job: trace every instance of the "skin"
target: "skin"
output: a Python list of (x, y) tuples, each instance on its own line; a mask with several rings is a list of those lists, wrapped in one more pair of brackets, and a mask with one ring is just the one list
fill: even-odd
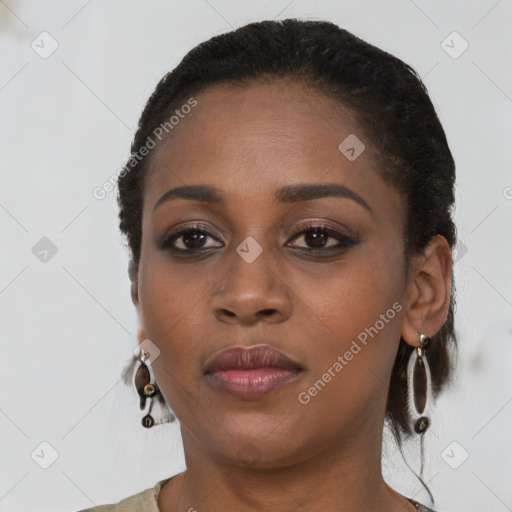
[[(132, 298), (140, 317), (139, 344), (148, 337), (161, 351), (152, 366), (162, 393), (180, 421), (187, 471), (164, 486), (157, 501), (162, 512), (243, 510), (248, 511), (414, 511), (413, 506), (384, 482), (381, 473), (381, 443), (389, 378), (401, 335), (411, 346), (418, 346), (420, 332), (432, 336), (441, 329), (448, 313), (451, 281), (451, 253), (445, 238), (436, 236), (422, 255), (413, 257), (407, 267), (403, 254), (404, 205), (398, 193), (378, 174), (378, 157), (370, 140), (345, 108), (314, 90), (284, 81), (240, 87), (212, 86), (196, 96), (198, 104), (151, 154), (150, 173), (145, 183), (141, 257), (138, 271), (132, 274)], [(207, 358), (227, 347), (269, 344), (303, 366), (305, 371), (295, 380), (257, 400), (247, 401), (222, 394), (209, 387), (202, 370)], [(306, 406), (296, 398), (314, 384), (348, 349), (359, 333), (374, 324), (397, 301), (403, 307)], [(327, 197), (283, 205), (274, 198), (275, 189), (297, 183), (336, 183), (351, 188), (372, 208), (371, 212), (349, 198)], [(179, 256), (157, 245), (174, 229), (198, 224), (209, 233), (202, 244), (210, 251), (202, 256)], [(341, 250), (312, 254), (311, 236), (291, 232), (309, 222), (324, 224), (343, 235), (352, 236), (357, 242)], [(226, 196), (225, 206), (181, 198), (163, 203), (153, 212), (159, 198), (174, 187), (199, 184), (215, 186)], [(355, 161), (349, 161), (337, 147), (351, 132), (364, 142), (366, 149)], [(256, 260), (248, 264), (235, 250), (250, 235), (264, 250)], [(324, 247), (337, 246), (338, 239), (326, 235)], [(175, 239), (175, 246), (186, 250), (184, 236)], [(240, 456), (250, 450), (254, 460), (249, 464)]]

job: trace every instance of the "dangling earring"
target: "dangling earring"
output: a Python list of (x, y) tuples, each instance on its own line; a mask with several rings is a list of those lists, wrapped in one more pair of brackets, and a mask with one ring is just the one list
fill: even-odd
[(432, 339), (422, 333), (420, 336), (420, 344), (411, 354), (408, 364), (407, 374), (408, 392), (408, 410), (412, 428), (417, 434), (423, 435), (429, 427), (431, 422), (428, 411), (432, 403), (432, 395), (431, 376), (429, 367), (425, 353), (425, 347)]
[(423, 480), (424, 466), (424, 435), (431, 423), (429, 411), (433, 403), (432, 398), (432, 390), (430, 369), (426, 357), (425, 346), (431, 342), (431, 338), (424, 334), (420, 334), (419, 345), (411, 354), (408, 364), (407, 373), (408, 413), (412, 428), (420, 437), (420, 455), (421, 463), (419, 476), (416, 474), (420, 482), (428, 493), (432, 503), (434, 503), (434, 498), (430, 490)]
[(172, 422), (177, 418), (171, 411), (170, 415), (163, 417), (156, 422), (151, 413), (155, 396), (159, 401), (163, 408), (167, 405), (155, 381), (151, 365), (150, 354), (140, 348), (140, 354), (137, 358), (140, 364), (135, 373), (134, 380), (134, 384), (140, 399), (140, 409), (143, 410), (146, 404), (146, 400), (149, 399), (149, 408), (147, 414), (143, 417), (141, 422), (144, 427), (150, 428), (155, 425)]

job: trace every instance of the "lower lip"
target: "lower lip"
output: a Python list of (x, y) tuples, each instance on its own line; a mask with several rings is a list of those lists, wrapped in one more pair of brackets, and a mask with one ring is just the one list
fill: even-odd
[(231, 369), (229, 370), (220, 370), (207, 375), (207, 381), (217, 390), (239, 398), (248, 400), (257, 399), (279, 388), (295, 378), (300, 372), (300, 370), (290, 370), (275, 368), (258, 368), (260, 369), (240, 370)]

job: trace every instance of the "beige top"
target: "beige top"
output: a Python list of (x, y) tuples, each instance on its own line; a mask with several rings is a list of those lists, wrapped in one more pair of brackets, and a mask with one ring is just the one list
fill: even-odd
[[(158, 498), (161, 487), (173, 477), (171, 477), (160, 481), (152, 488), (147, 489), (139, 493), (126, 498), (115, 504), (110, 504), (97, 506), (79, 511), (77, 512), (161, 512), (158, 506)], [(410, 498), (405, 498), (413, 504), (418, 512), (436, 512), (431, 509), (417, 502)]]
[(160, 490), (163, 485), (173, 477), (159, 481), (154, 487), (153, 487), (131, 496), (124, 499), (115, 504), (109, 504), (101, 505), (79, 511), (80, 512), (161, 512), (157, 502)]

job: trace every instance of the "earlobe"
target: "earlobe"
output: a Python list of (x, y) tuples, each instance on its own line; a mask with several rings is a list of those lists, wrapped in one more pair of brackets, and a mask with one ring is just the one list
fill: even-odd
[(131, 297), (133, 304), (137, 307), (139, 306), (138, 287), (138, 265), (131, 258), (128, 268), (128, 272), (131, 284)]
[(418, 347), (420, 333), (433, 337), (442, 327), (446, 320), (450, 306), (452, 275), (452, 260), (451, 251), (448, 243), (442, 235), (436, 235), (432, 239), (422, 255), (414, 256), (411, 263), (413, 271), (411, 273), (405, 301), (405, 311), (402, 327), (402, 337), (410, 346)]

